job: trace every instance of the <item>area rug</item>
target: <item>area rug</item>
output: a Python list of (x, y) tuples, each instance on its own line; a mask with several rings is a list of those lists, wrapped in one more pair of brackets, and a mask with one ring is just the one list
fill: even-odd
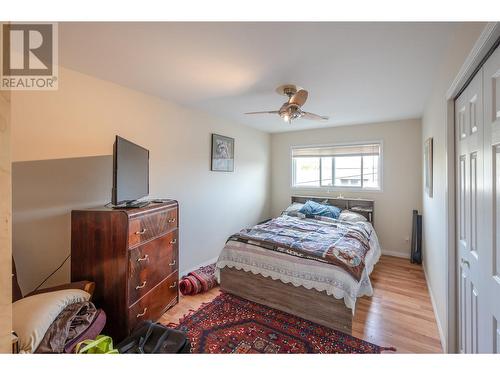
[(180, 292), (184, 295), (193, 295), (205, 292), (217, 285), (217, 281), (215, 275), (215, 267), (216, 269), (215, 263), (202, 267), (198, 268), (197, 270), (191, 272), (186, 276), (182, 278), (179, 284), (179, 288)]
[(356, 338), (349, 335), (274, 309), (229, 294), (223, 293), (212, 301), (204, 305), (196, 311), (192, 311), (182, 319), (176, 328), (185, 332), (190, 340), (192, 353), (288, 353), (294, 354), (303, 353), (380, 353), (385, 350), (393, 351), (396, 349), (382, 347)]

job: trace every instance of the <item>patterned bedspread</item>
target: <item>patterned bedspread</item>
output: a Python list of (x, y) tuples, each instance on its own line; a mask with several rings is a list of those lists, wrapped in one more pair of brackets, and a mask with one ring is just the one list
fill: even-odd
[(229, 240), (250, 243), (275, 251), (304, 258), (312, 259), (341, 267), (356, 279), (360, 281), (365, 265), (365, 257), (370, 248), (370, 240), (373, 230), (371, 226), (330, 219), (325, 221), (312, 220), (284, 215), (269, 221), (241, 231), (229, 238)]

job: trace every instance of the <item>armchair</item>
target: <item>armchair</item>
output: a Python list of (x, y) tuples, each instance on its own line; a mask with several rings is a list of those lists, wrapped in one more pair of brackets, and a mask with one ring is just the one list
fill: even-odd
[[(13, 303), (27, 297), (47, 293), (64, 290), (75, 289), (82, 290), (88, 293), (92, 297), (95, 286), (95, 282), (85, 281), (73, 282), (53, 287), (46, 288), (31, 292), (24, 296), (23, 296), (18, 283), (17, 274), (14, 259), (12, 259), (12, 301)], [(106, 322), (106, 316), (103, 310), (98, 309), (90, 325), (82, 332), (73, 339), (65, 344), (64, 349), (64, 353), (71, 353), (78, 342), (88, 339), (95, 339), (96, 336), (100, 334), (104, 327)]]

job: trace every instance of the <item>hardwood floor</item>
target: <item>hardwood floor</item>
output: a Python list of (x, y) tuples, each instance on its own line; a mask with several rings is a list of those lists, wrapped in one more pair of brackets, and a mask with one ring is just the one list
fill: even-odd
[[(422, 266), (411, 264), (408, 260), (389, 256), (382, 256), (371, 276), (375, 295), (358, 299), (353, 324), (353, 335), (381, 346), (395, 346), (398, 353), (438, 353), (442, 352), (439, 336), (430, 298)], [(180, 318), (190, 311), (198, 309), (202, 303), (210, 301), (219, 294), (219, 289), (215, 288), (204, 294), (186, 297), (181, 297), (180, 303), (165, 313), (160, 320), (161, 323), (178, 322)]]
[(382, 346), (393, 346), (397, 348), (398, 353), (441, 353), (442, 349), (436, 322), (422, 266), (412, 264), (406, 259), (387, 256), (382, 256), (371, 276), (374, 292), (373, 297), (365, 297), (358, 299), (353, 324), (353, 335)]

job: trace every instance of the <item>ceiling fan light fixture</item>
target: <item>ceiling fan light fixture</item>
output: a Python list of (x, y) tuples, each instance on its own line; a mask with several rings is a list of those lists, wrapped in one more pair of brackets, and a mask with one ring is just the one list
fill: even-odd
[(282, 117), (285, 122), (290, 123), (290, 117), (288, 113), (284, 113)]
[(328, 119), (328, 117), (319, 115), (312, 113), (303, 111), (301, 107), (304, 105), (308, 97), (308, 92), (305, 90), (294, 85), (290, 85), (286, 84), (279, 87), (276, 91), (280, 94), (288, 96), (288, 101), (282, 104), (279, 110), (270, 111), (248, 112), (245, 114), (278, 114), (286, 123), (291, 124), (292, 120), (295, 120), (303, 118), (308, 120), (319, 121), (323, 121)]

